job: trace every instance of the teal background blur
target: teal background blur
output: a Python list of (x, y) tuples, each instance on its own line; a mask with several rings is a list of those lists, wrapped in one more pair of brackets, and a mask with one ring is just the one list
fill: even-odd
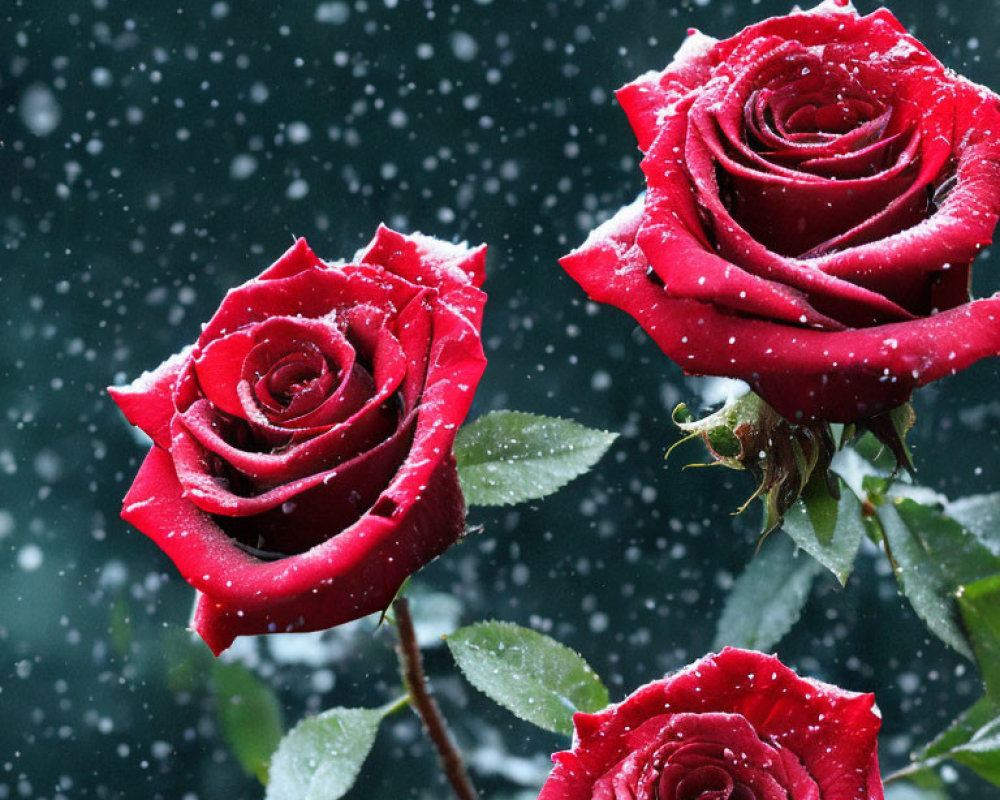
[[(456, 0), (61, 2), (0, 1), (0, 377), (0, 798), (254, 798), (264, 794), (229, 753), (218, 732), (210, 694), (197, 683), (171, 689), (163, 671), (165, 629), (184, 626), (193, 595), (155, 545), (117, 519), (121, 499), (145, 450), (106, 397), (105, 385), (129, 380), (192, 341), (227, 289), (259, 273), (299, 235), (327, 260), (348, 257), (370, 239), (378, 223), (488, 245), (487, 370), (473, 414), (504, 407), (567, 416), (624, 434), (597, 470), (547, 502), (469, 515), (485, 528), (419, 575), (416, 602), (441, 700), (487, 797), (535, 797), (552, 751), (568, 743), (522, 724), (463, 685), (434, 634), (486, 616), (513, 620), (549, 633), (579, 649), (611, 686), (614, 699), (707, 651), (725, 589), (753, 554), (757, 513), (729, 515), (753, 489), (740, 475), (664, 467), (663, 452), (676, 438), (668, 413), (679, 400), (698, 402), (699, 382), (683, 378), (623, 313), (589, 305), (555, 260), (643, 187), (634, 140), (612, 89), (667, 62), (690, 26), (722, 37), (763, 16), (788, 12), (787, 2)], [(826, 577), (779, 654), (804, 673), (876, 695), (884, 716), (883, 763), (892, 769), (978, 694), (974, 669), (929, 636), (898, 595), (884, 560), (866, 552), (846, 591)], [(326, 634), (243, 641), (233, 652), (279, 693), (287, 723), (331, 705), (380, 705), (399, 688), (389, 632), (365, 621)], [(919, 392), (913, 442), (921, 481), (951, 496), (998, 489), (999, 373), (993, 361)], [(999, 89), (1000, 2), (896, 2), (895, 12), (947, 65)], [(446, 792), (413, 716), (401, 714), (385, 725), (353, 798), (443, 797)], [(978, 294), (997, 289), (995, 260), (985, 253), (977, 269)], [(991, 790), (956, 772), (954, 795), (986, 797)]]

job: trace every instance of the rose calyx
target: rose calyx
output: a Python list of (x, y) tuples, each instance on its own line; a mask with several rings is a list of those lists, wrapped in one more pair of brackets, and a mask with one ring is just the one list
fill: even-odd
[(838, 440), (830, 424), (825, 422), (793, 423), (784, 418), (754, 392), (748, 392), (706, 416), (696, 420), (685, 404), (681, 403), (673, 411), (672, 420), (686, 435), (668, 449), (667, 456), (679, 445), (697, 437), (702, 439), (714, 463), (731, 469), (749, 471), (758, 485), (756, 490), (735, 513), (740, 513), (759, 497), (765, 510), (761, 534), (766, 535), (781, 525), (785, 514), (812, 484), (835, 499), (839, 498), (839, 482), (830, 469), (836, 451), (855, 441), (867, 430), (889, 451), (895, 460), (894, 472), (903, 469), (912, 474), (915, 469), (904, 437), (913, 425), (915, 416), (909, 404), (844, 428)]
[(784, 516), (814, 478), (824, 481), (830, 493), (836, 496), (837, 486), (828, 468), (837, 449), (829, 423), (794, 424), (785, 419), (755, 393), (748, 392), (706, 417), (694, 419), (684, 404), (679, 404), (673, 413), (673, 422), (688, 435), (671, 448), (697, 436), (702, 438), (714, 462), (732, 469), (749, 471), (757, 483), (757, 489), (736, 513), (743, 512), (755, 498), (761, 498), (764, 510), (763, 535), (769, 533), (780, 525)]

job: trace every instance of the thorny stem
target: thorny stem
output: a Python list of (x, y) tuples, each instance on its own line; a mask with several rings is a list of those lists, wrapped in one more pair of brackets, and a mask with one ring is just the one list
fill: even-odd
[(437, 752), (439, 760), (456, 797), (460, 800), (479, 800), (479, 796), (470, 779), (463, 760), (437, 704), (429, 690), (419, 647), (417, 643), (408, 601), (405, 597), (399, 596), (392, 603), (398, 635), (397, 651), (405, 685), (408, 691), (412, 706), (422, 720), (423, 725)]

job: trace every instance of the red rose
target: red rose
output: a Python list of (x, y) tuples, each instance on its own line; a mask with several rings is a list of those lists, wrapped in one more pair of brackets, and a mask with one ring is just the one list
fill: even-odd
[(149, 434), (154, 443), (124, 501), (123, 517), (152, 538), (200, 593), (192, 625), (217, 654), (238, 635), (323, 629), (387, 607), (405, 578), (457, 540), (464, 526), (464, 505), (452, 452), (453, 439), (467, 412), (485, 364), (480, 329), (485, 296), (481, 291), (485, 246), (472, 250), (419, 235), (404, 236), (381, 226), (373, 242), (349, 264), (326, 264), (314, 255), (303, 238), (260, 276), (229, 292), (195, 344), (128, 386), (109, 390), (128, 419)]
[(990, 240), (1000, 212), (1000, 97), (946, 70), (885, 8), (861, 18), (849, 4), (827, 2), (812, 11), (766, 20), (720, 42), (693, 31), (664, 72), (645, 74), (617, 92), (644, 153), (648, 194), (592, 233), (584, 245), (561, 262), (594, 299), (616, 305), (634, 316), (667, 354), (688, 372), (744, 379), (788, 420), (860, 421), (906, 402), (913, 389), (1000, 352), (1000, 296), (969, 302), (970, 263)]
[(720, 654), (707, 656), (677, 673), (643, 687), (617, 705), (596, 714), (576, 713), (573, 749), (554, 755), (555, 766), (538, 800), (806, 800), (881, 800), (883, 795), (877, 757), (877, 735), (881, 720), (872, 695), (853, 694), (833, 686), (799, 677), (774, 657), (750, 651), (727, 648)]

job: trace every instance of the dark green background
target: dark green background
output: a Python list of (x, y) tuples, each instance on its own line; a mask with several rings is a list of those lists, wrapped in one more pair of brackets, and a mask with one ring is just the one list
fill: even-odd
[[(163, 627), (185, 624), (192, 594), (157, 548), (117, 519), (122, 497), (144, 451), (105, 396), (103, 386), (130, 379), (190, 342), (228, 288), (255, 275), (301, 234), (326, 259), (349, 257), (380, 223), (489, 246), (485, 339), (490, 362), (473, 414), (502, 407), (565, 415), (624, 434), (599, 469), (548, 502), (470, 516), (486, 528), (421, 574), (420, 585), (461, 599), (461, 622), (496, 616), (545, 630), (581, 650), (610, 685), (615, 698), (707, 651), (725, 588), (753, 553), (756, 511), (741, 520), (729, 515), (752, 490), (742, 476), (664, 466), (661, 454), (675, 439), (668, 410), (697, 391), (622, 313), (589, 305), (555, 260), (643, 187), (634, 140), (611, 91), (639, 73), (664, 66), (690, 26), (724, 36), (756, 18), (789, 11), (786, 1), (604, 2), (361, 0), (354, 2), (54, 2), (0, 1), (0, 299), (0, 718), (0, 798), (252, 798), (263, 792), (233, 759), (216, 731), (210, 693), (170, 691), (159, 668)], [(778, 654), (805, 673), (877, 695), (885, 719), (882, 760), (891, 769), (978, 692), (973, 669), (928, 636), (899, 598), (883, 561), (866, 554), (846, 591), (827, 578)], [(994, 361), (919, 392), (914, 442), (921, 481), (952, 495), (999, 489), (997, 373)], [(289, 723), (324, 706), (382, 703), (397, 691), (389, 632), (365, 624), (298, 641), (305, 657), (325, 651), (325, 674), (264, 640), (248, 641), (238, 651), (278, 691)], [(443, 649), (427, 655), (461, 742), (476, 758), (478, 782), (492, 795), (519, 790), (534, 798), (546, 754), (567, 743), (529, 729), (463, 686)], [(999, 89), (1000, 2), (897, 2), (897, 14), (948, 66)], [(414, 721), (403, 713), (385, 727), (353, 798), (442, 797), (445, 792)], [(43, 137), (25, 127), (22, 104), (44, 86), (60, 108), (58, 124)], [(979, 293), (997, 286), (988, 254), (979, 265)], [(534, 762), (506, 759), (496, 741)], [(237, 173), (249, 155), (257, 168), (248, 178)], [(109, 634), (112, 605), (123, 621)], [(972, 781), (961, 772), (956, 795)]]

